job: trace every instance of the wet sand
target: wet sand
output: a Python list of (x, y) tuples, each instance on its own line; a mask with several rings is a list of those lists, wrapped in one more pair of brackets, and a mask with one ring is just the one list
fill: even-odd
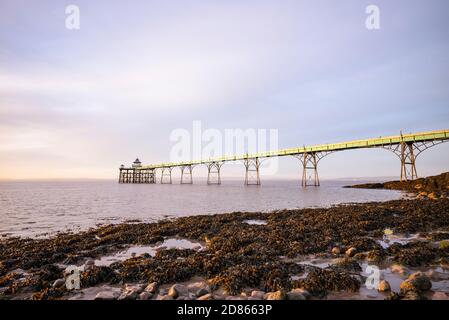
[[(236, 213), (185, 217), (153, 223), (131, 223), (104, 226), (75, 234), (65, 233), (46, 239), (3, 238), (0, 242), (0, 299), (157, 299), (161, 300), (180, 299), (184, 300), (233, 299), (287, 299), (294, 300), (317, 299), (449, 299), (449, 200), (446, 193), (447, 189), (429, 190), (435, 193), (435, 197), (420, 196), (416, 199), (341, 205), (325, 208), (274, 211), (269, 213)], [(68, 266), (77, 266), (80, 271), (81, 290), (67, 290), (67, 276), (64, 272)], [(379, 277), (372, 278), (377, 269)], [(381, 282), (368, 282), (373, 279)]]

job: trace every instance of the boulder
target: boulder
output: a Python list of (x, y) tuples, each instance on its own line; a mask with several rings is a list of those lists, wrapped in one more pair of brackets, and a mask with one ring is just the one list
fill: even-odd
[(408, 292), (415, 292), (420, 293), (428, 291), (431, 289), (432, 285), (430, 278), (428, 276), (421, 272), (416, 272), (409, 276), (406, 280), (401, 283), (400, 288), (402, 294), (406, 294)]

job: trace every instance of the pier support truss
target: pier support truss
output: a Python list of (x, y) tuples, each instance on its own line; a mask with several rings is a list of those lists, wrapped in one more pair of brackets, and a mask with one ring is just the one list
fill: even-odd
[[(317, 169), (319, 161), (328, 154), (332, 153), (332, 151), (323, 151), (319, 152), (306, 152), (302, 154), (296, 155), (294, 156), (301, 161), (303, 169), (302, 172), (302, 176), (301, 183), (302, 187), (313, 186), (320, 186), (318, 171)], [(308, 176), (308, 173), (311, 169), (311, 172)]]
[(221, 173), (220, 175), (222, 164), (223, 166), (224, 162), (212, 162), (206, 164), (208, 171), (207, 184), (210, 185), (214, 184), (219, 185), (221, 184)]
[(246, 169), (245, 178), (245, 184), (246, 186), (251, 185), (260, 185), (260, 176), (259, 172), (260, 164), (259, 158), (246, 158), (248, 159), (244, 159), (244, 164)]
[(161, 174), (160, 183), (163, 184), (172, 184), (172, 174), (173, 167), (163, 167), (165, 168), (161, 168)]
[(391, 151), (399, 157), (401, 164), (401, 169), (400, 180), (401, 182), (410, 180), (414, 180), (418, 178), (418, 174), (416, 168), (416, 160), (419, 155), (424, 151), (434, 146), (448, 141), (446, 140), (435, 140), (433, 141), (409, 142), (401, 142), (398, 144), (385, 145), (383, 148)]
[(187, 166), (182, 166), (180, 167), (181, 171), (181, 178), (180, 183), (183, 184), (193, 184), (193, 176), (192, 174), (193, 170), (193, 166), (191, 165), (185, 165)]
[(155, 169), (126, 169), (128, 168), (122, 169), (121, 167), (119, 177), (119, 183), (123, 183), (128, 184), (126, 183), (141, 184), (153, 184), (156, 182), (155, 179)]

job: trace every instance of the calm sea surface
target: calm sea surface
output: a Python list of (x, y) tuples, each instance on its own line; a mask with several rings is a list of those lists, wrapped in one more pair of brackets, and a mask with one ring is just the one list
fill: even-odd
[(238, 211), (269, 211), (273, 210), (323, 206), (342, 203), (392, 200), (400, 198), (402, 194), (394, 191), (380, 190), (346, 189), (342, 186), (366, 181), (323, 181), (320, 188), (309, 187), (305, 189), (301, 188), (298, 181), (268, 181), (264, 180), (261, 186), (244, 187), (241, 181), (223, 181), (222, 186), (208, 186), (201, 180), (192, 185), (147, 185), (119, 184), (115, 181), (90, 181), (0, 182), (0, 236), (24, 236), (37, 237), (69, 230), (75, 231), (103, 224), (115, 223), (134, 220), (149, 221), (156, 221), (162, 218), (204, 214), (211, 214)]

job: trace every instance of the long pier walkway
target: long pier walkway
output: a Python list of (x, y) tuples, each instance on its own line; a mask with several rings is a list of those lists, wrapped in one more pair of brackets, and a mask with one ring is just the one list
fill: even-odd
[[(221, 184), (221, 167), (227, 162), (242, 161), (246, 169), (245, 178), (245, 185), (260, 185), (260, 164), (263, 159), (274, 157), (292, 156), (299, 159), (303, 167), (302, 186), (319, 186), (318, 164), (321, 159), (332, 153), (347, 150), (367, 148), (381, 148), (389, 150), (398, 156), (401, 164), (400, 181), (417, 179), (416, 159), (421, 153), (429, 148), (449, 140), (449, 130), (434, 131), (375, 138), (337, 143), (300, 147), (260, 153), (249, 154), (221, 157), (203, 160), (173, 163), (164, 163), (152, 165), (143, 165), (137, 158), (131, 167), (120, 166), (119, 183), (145, 183), (154, 184), (158, 180), (162, 183), (172, 183), (172, 170), (180, 167), (181, 175), (181, 184), (193, 184), (193, 167), (204, 164), (208, 170), (207, 184)], [(309, 171), (313, 179), (306, 179)]]

